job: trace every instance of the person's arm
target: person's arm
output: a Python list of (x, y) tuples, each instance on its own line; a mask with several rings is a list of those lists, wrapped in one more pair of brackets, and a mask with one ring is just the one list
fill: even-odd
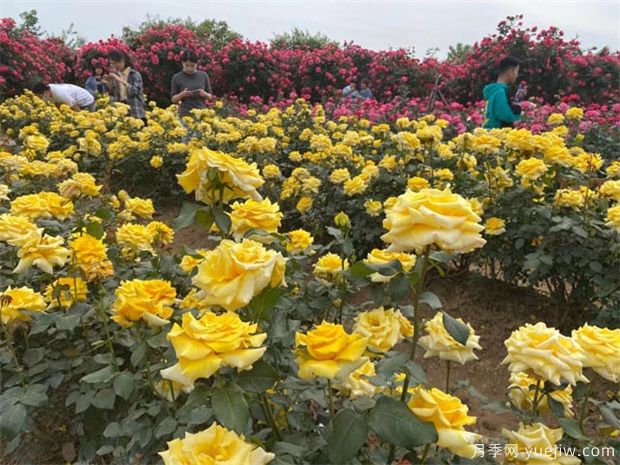
[(97, 90), (97, 84), (96, 79), (92, 76), (91, 76), (86, 80), (85, 85), (85, 89), (94, 96), (96, 94)]
[(187, 88), (181, 90), (180, 85), (177, 80), (173, 77), (171, 88), (171, 100), (173, 104), (177, 104), (186, 98), (188, 98), (191, 94)]
[(496, 96), (495, 108), (496, 112), (497, 119), (504, 122), (510, 123), (521, 120), (520, 114), (522, 109), (517, 105), (515, 105), (514, 111), (508, 100), (508, 96), (507, 92), (498, 92)]
[(140, 73), (136, 71), (137, 72), (130, 73), (130, 76), (133, 76), (133, 78), (129, 77), (126, 83), (127, 87), (127, 96), (141, 96), (143, 93), (143, 81)]

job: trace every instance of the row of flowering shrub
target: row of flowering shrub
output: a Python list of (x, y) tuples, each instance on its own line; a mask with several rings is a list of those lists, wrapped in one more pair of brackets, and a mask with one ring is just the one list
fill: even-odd
[[(620, 398), (600, 396), (589, 384), (620, 381), (620, 329), (576, 321), (617, 307), (620, 276), (620, 164), (610, 156), (584, 149), (579, 126), (586, 116), (577, 106), (547, 115), (538, 134), (525, 129), (455, 132), (448, 120), (430, 115), (378, 123), (353, 116), (327, 117), (323, 108), (300, 100), (285, 108), (228, 117), (223, 104), (198, 112), (181, 124), (173, 109), (150, 108), (148, 123), (127, 116), (127, 106), (101, 104), (97, 112), (74, 112), (26, 94), (0, 104), (0, 125), (16, 143), (0, 153), (0, 302), (1, 352), (0, 435), (5, 453), (20, 452), (21, 437), (32, 431), (38, 415), (63, 406), (70, 410), (62, 425), (78, 446), (73, 458), (80, 462), (154, 463), (158, 454), (165, 464), (215, 463), (224, 465), (384, 463), (457, 464), (605, 464), (619, 449)], [(574, 329), (565, 334), (541, 321), (516, 328), (505, 342), (506, 378), (485, 372), (507, 387), (501, 402), (482, 398), (475, 410), (461, 399), (465, 393), (476, 394), (476, 385), (449, 378), (451, 364), (474, 364), (485, 355), (485, 334), (445, 310), (441, 299), (427, 288), (427, 278), (470, 261), (503, 273), (506, 279), (549, 280), (551, 290), (571, 302), (564, 315), (545, 315), (546, 320), (567, 318)], [(164, 186), (168, 193), (176, 184), (188, 197), (175, 224), (177, 230), (194, 224), (203, 231), (204, 248), (194, 250), (177, 241), (171, 225), (152, 219), (156, 212), (152, 199), (137, 196), (134, 188)], [(521, 422), (501, 431), (502, 439), (479, 435), (475, 411), (485, 406)], [(445, 362), (446, 383), (431, 385), (419, 361), (422, 354)]]
[(272, 49), (265, 43), (236, 39), (215, 52), (208, 43), (202, 43), (193, 31), (176, 23), (146, 30), (139, 38), (133, 50), (116, 37), (85, 44), (71, 56), (71, 51), (56, 41), (40, 39), (18, 29), (12, 20), (5, 18), (0, 25), (0, 49), (4, 58), (0, 64), (0, 88), (3, 94), (13, 95), (36, 80), (57, 80), (70, 78), (67, 73), (71, 70), (76, 81), (81, 83), (89, 69), (96, 63), (103, 63), (111, 48), (121, 49), (133, 57), (138, 70), (142, 72), (149, 97), (161, 103), (168, 101), (171, 76), (181, 68), (181, 55), (184, 48), (197, 52), (202, 67), (211, 74), (216, 93), (247, 102), (253, 97), (259, 97), (266, 102), (299, 97), (314, 101), (336, 96), (349, 81), (365, 79), (379, 101), (389, 101), (396, 97), (407, 98), (428, 96), (439, 73), (444, 95), (451, 101), (465, 103), (480, 100), (482, 87), (494, 78), (493, 72), (502, 56), (513, 54), (523, 59), (522, 79), (529, 82), (530, 94), (552, 103), (559, 97), (585, 102), (606, 102), (618, 97), (617, 83), (620, 78), (620, 62), (618, 52), (612, 53), (605, 48), (598, 53), (582, 50), (577, 40), (564, 40), (562, 32), (553, 27), (540, 31), (535, 28), (523, 28), (518, 16), (499, 23), (498, 33), (479, 41), (462, 57), (446, 60), (431, 58), (417, 59), (408, 49), (374, 51), (350, 44), (341, 47), (329, 45), (319, 49)]

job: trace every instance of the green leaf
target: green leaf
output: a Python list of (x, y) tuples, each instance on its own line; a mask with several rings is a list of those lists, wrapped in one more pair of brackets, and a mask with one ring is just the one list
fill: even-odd
[(385, 377), (386, 378), (390, 378), (396, 373), (401, 371), (409, 359), (406, 353), (397, 353), (391, 355), (389, 354), (377, 362), (376, 367), (376, 373)]
[(349, 275), (356, 278), (361, 278), (369, 276), (375, 273), (376, 271), (372, 269), (363, 262), (356, 262), (348, 271)]
[(209, 231), (214, 221), (214, 218), (211, 209), (201, 209), (196, 211), (195, 218), (195, 222), (202, 227), (208, 231)]
[(409, 277), (405, 275), (401, 275), (393, 279), (389, 282), (387, 291), (390, 297), (393, 302), (398, 302), (404, 299), (409, 294), (410, 288), (410, 282)]
[(600, 412), (604, 420), (612, 427), (616, 429), (620, 429), (620, 421), (612, 409), (604, 405), (600, 406)]
[(114, 391), (110, 388), (106, 388), (98, 392), (92, 400), (91, 403), (94, 407), (101, 409), (113, 409), (115, 401), (116, 396)]
[(332, 427), (332, 433), (328, 439), (327, 450), (328, 457), (331, 463), (336, 464), (344, 463), (356, 456), (359, 450), (365, 442), (368, 435), (368, 426), (366, 421), (363, 416), (359, 415), (352, 410), (348, 409), (343, 409), (335, 416)]
[(469, 328), (463, 323), (457, 320), (449, 315), (445, 312), (443, 312), (443, 324), (446, 329), (452, 338), (465, 347), (470, 334)]
[(179, 415), (179, 419), (180, 419), (189, 425), (199, 425), (204, 423), (208, 421), (212, 417), (213, 413), (212, 409), (209, 408), (203, 405), (193, 409), (181, 418)]
[(26, 419), (27, 412), (25, 406), (19, 403), (17, 403), (12, 405), (5, 411), (0, 414), (0, 431), (5, 435), (11, 437), (15, 436), (21, 432)]
[(146, 356), (146, 349), (145, 345), (141, 344), (140, 343), (132, 353), (130, 358), (131, 366), (136, 367), (142, 363)]
[(240, 392), (227, 388), (214, 389), (212, 397), (212, 406), (215, 417), (221, 425), (233, 430), (238, 433), (244, 433), (250, 417), (248, 405), (244, 397)]
[(182, 229), (189, 226), (193, 224), (197, 211), (201, 208), (200, 205), (188, 202), (185, 202), (182, 207), (181, 211), (179, 215), (175, 221), (175, 229)]
[(56, 327), (61, 330), (69, 331), (73, 331), (79, 323), (81, 315), (78, 313), (67, 313), (57, 318), (56, 323)]
[(95, 216), (102, 219), (107, 221), (112, 219), (112, 214), (110, 210), (105, 209), (101, 208), (102, 209), (98, 209), (95, 213)]
[(581, 430), (577, 421), (573, 419), (565, 418), (559, 418), (558, 421), (563, 429), (565, 434), (575, 439), (582, 440), (588, 440), (588, 438), (582, 434)]
[(113, 388), (115, 393), (120, 397), (126, 400), (129, 398), (134, 389), (135, 379), (133, 374), (125, 371), (118, 374), (115, 378), (113, 384)]
[(238, 385), (246, 391), (258, 394), (262, 394), (276, 383), (278, 379), (278, 372), (266, 362), (262, 361), (255, 362), (252, 369), (248, 371), (243, 371), (238, 374), (236, 381)]
[(104, 235), (104, 229), (102, 224), (98, 222), (94, 221), (87, 224), (86, 231), (88, 234), (96, 238), (97, 239), (101, 239)]
[(231, 220), (228, 214), (223, 211), (220, 207), (215, 207), (211, 209), (213, 214), (215, 222), (218, 228), (225, 233), (229, 233), (231, 226)]
[(400, 401), (386, 397), (380, 397), (377, 404), (371, 412), (369, 422), (371, 429), (383, 440), (392, 444), (410, 449), (420, 446), (437, 442), (438, 436), (433, 424), (423, 422), (416, 417), (409, 409), (406, 404)]
[(173, 417), (168, 417), (161, 422), (155, 429), (155, 437), (158, 438), (169, 435), (173, 433), (177, 426), (177, 422)]
[(38, 384), (34, 384), (29, 386), (21, 400), (22, 403), (29, 406), (36, 407), (43, 405), (48, 399), (45, 386)]
[(103, 432), (103, 436), (106, 438), (114, 438), (118, 437), (122, 435), (122, 430), (121, 425), (117, 422), (112, 422), (107, 425), (107, 426)]
[(108, 366), (84, 376), (80, 380), (80, 382), (93, 384), (96, 383), (103, 383), (109, 381), (112, 377), (114, 373), (112, 366)]
[(564, 408), (563, 404), (559, 402), (547, 394), (547, 399), (550, 409), (554, 415), (558, 418), (563, 417), (564, 415)]
[[(442, 303), (437, 295), (428, 291), (426, 291), (421, 294), (420, 299), (420, 303), (425, 303), (430, 306), (434, 310), (442, 308)], [(444, 316), (445, 318), (445, 313)]]
[(37, 348), (35, 349), (30, 349), (26, 350), (23, 356), (23, 360), (25, 364), (29, 366), (29, 367), (34, 365), (43, 359), (45, 355), (45, 348)]

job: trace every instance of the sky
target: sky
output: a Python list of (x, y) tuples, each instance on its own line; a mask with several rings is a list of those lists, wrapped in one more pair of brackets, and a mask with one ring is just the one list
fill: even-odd
[(278, 33), (289, 31), (294, 27), (322, 33), (339, 42), (348, 41), (371, 49), (408, 48), (413, 47), (417, 56), (423, 56), (430, 48), (439, 48), (438, 57), (445, 57), (449, 47), (459, 42), (469, 45), (495, 31), (497, 23), (508, 15), (525, 14), (524, 24), (542, 27), (553, 25), (563, 30), (567, 39), (578, 37), (584, 48), (608, 46), (614, 50), (620, 49), (620, 0), (560, 1), (501, 1), (497, 0), (477, 1), (452, 0), (420, 1), (303, 1), (287, 0), (264, 2), (243, 0), (229, 1), (182, 0), (172, 1), (135, 1), (131, 2), (86, 0), (78, 1), (46, 0), (0, 0), (0, 16), (19, 19), (19, 12), (36, 8), (42, 29), (56, 35), (73, 23), (76, 31), (89, 42), (114, 35), (120, 36), (124, 25), (136, 27), (149, 15), (164, 19), (171, 17), (190, 18), (197, 22), (209, 18), (226, 21), (232, 28), (250, 40), (268, 41)]

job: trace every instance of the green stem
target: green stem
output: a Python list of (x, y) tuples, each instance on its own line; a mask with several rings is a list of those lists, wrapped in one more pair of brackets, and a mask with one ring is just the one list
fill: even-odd
[(6, 325), (1, 323), (0, 324), (3, 328), (7, 342), (7, 346), (13, 358), (17, 368), (17, 372), (20, 379), (20, 382), (23, 388), (26, 389), (27, 385), (24, 374), (23, 368), (19, 362), (18, 358), (13, 346), (13, 340), (12, 335), (10, 331)]
[(532, 406), (532, 414), (536, 416), (538, 415), (538, 407), (540, 390), (541, 382), (540, 380), (537, 380), (537, 382), (533, 401)]
[(282, 437), (276, 422), (275, 421), (271, 407), (266, 396), (267, 395), (262, 394), (261, 396), (265, 414), (270, 425), (279, 442), (282, 438)]
[(590, 384), (588, 384), (586, 389), (586, 393), (584, 399), (582, 403), (580, 414), (579, 422), (580, 430), (584, 433), (583, 426), (585, 420), (588, 401), (590, 396)]
[(446, 362), (447, 367), (446, 376), (446, 393), (449, 394), (450, 392), (450, 378), (451, 362), (452, 361), (448, 360)]
[(147, 374), (147, 380), (148, 384), (151, 389), (152, 393), (156, 392), (153, 380), (152, 374), (151, 367), (148, 355), (148, 347), (144, 339), (142, 331), (142, 322), (138, 322), (136, 326), (137, 326), (137, 333), (140, 344), (145, 347), (145, 366)]
[(406, 398), (409, 386), (410, 380), (410, 374), (408, 370), (406, 370), (405, 375), (405, 379), (403, 384), (401, 396), (400, 400), (404, 402), (406, 401)]
[(415, 359), (417, 345), (420, 337), (421, 329), (420, 298), (424, 287), (424, 283), (428, 268), (430, 250), (430, 246), (427, 246), (421, 258), (422, 262), (419, 278), (415, 286), (414, 293), (414, 333), (410, 351), (410, 359), (413, 360)]
[(390, 465), (393, 463), (395, 456), (395, 445), (393, 444), (391, 444), (389, 450), (389, 454), (387, 464)]
[(96, 307), (97, 313), (104, 326), (106, 337), (106, 344), (110, 353), (112, 357), (112, 363), (116, 371), (120, 371), (117, 363), (114, 349), (112, 336), (109, 329), (108, 321), (107, 316), (104, 309), (102, 293), (104, 292), (102, 284), (99, 290), (99, 300)]
[(332, 422), (334, 421), (335, 415), (334, 405), (333, 398), (333, 389), (331, 379), (327, 379), (327, 385), (328, 403), (330, 415)]
[(425, 463), (429, 453), (431, 446), (431, 444), (427, 444), (424, 449), (423, 454), (421, 458), (421, 462), (419, 462), (423, 465)]

